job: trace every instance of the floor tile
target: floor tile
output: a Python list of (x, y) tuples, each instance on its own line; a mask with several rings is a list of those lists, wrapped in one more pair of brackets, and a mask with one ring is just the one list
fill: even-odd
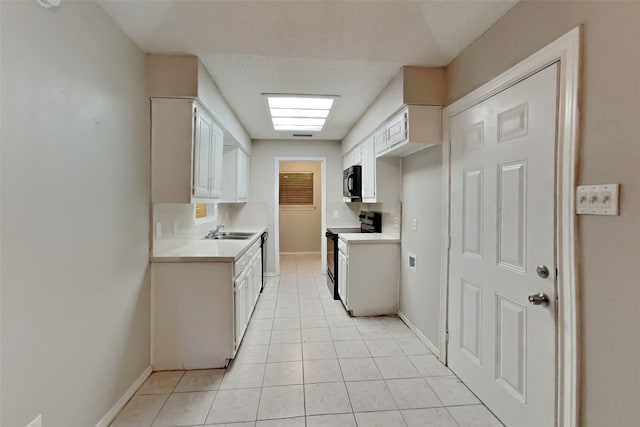
[(266, 363), (267, 355), (269, 346), (264, 344), (262, 345), (247, 345), (243, 342), (235, 358), (234, 363), (240, 364), (249, 363)]
[(343, 375), (345, 381), (353, 381), (372, 380), (383, 379), (373, 359), (371, 358), (354, 358), (352, 359), (339, 359)]
[(424, 343), (420, 339), (416, 338), (402, 338), (395, 340), (404, 353), (409, 356), (412, 355), (430, 355), (431, 353)]
[(299, 304), (298, 300), (293, 300), (290, 305), (291, 308), (279, 308), (277, 305), (275, 312), (275, 318), (300, 318), (300, 313)]
[(476, 405), (472, 406), (458, 406), (447, 408), (460, 427), (503, 427), (503, 425), (487, 408), (482, 405)]
[(151, 427), (168, 427), (200, 424), (204, 423), (212, 403), (216, 394), (215, 390), (207, 392), (181, 393), (173, 393), (167, 401), (153, 423)]
[(275, 317), (275, 310), (272, 308), (262, 308), (256, 307), (252, 316), (252, 319), (271, 319)]
[(306, 384), (310, 383), (333, 382), (343, 381), (343, 378), (340, 366), (337, 359), (328, 359), (326, 360), (312, 360), (304, 361), (304, 383)]
[(404, 353), (398, 345), (395, 340), (391, 339), (382, 339), (378, 340), (364, 340), (370, 353), (374, 357), (399, 356), (404, 356)]
[(210, 426), (221, 427), (255, 427), (255, 422), (242, 422), (238, 423), (233, 423), (213, 424), (205, 424), (205, 426), (210, 427)]
[(430, 409), (421, 409), (405, 410), (401, 411), (406, 423), (407, 423), (408, 427), (458, 427), (458, 425), (449, 413), (446, 408), (432, 408)]
[(335, 359), (338, 358), (337, 357), (333, 342), (329, 341), (330, 342), (303, 342), (303, 360)]
[(454, 376), (443, 376), (439, 377), (427, 377), (426, 380), (429, 385), (441, 401), (445, 406), (460, 405), (472, 405), (480, 403), (480, 402), (458, 378)]
[(272, 319), (251, 319), (249, 326), (249, 330), (252, 331), (260, 331), (271, 330), (274, 320)]
[(147, 379), (138, 391), (137, 394), (162, 394), (171, 393), (182, 377), (185, 371), (161, 371), (159, 372), (153, 372)]
[(357, 427), (356, 424), (354, 415), (351, 413), (346, 414), (319, 415), (309, 416), (306, 417), (306, 427)]
[(387, 329), (383, 326), (367, 326), (365, 327), (358, 327), (358, 331), (363, 339), (378, 339), (391, 338), (391, 336)]
[(308, 329), (302, 329), (302, 338), (304, 342), (321, 342), (332, 341), (332, 337), (329, 331), (329, 328), (310, 328)]
[(168, 394), (149, 394), (147, 395), (135, 395), (127, 404), (110, 425), (110, 427), (145, 427), (150, 426), (153, 421), (158, 414), (170, 395)]
[(403, 417), (399, 411), (385, 411), (381, 412), (374, 412), (356, 413), (355, 415), (358, 427), (406, 427)]
[(253, 388), (261, 387), (262, 385), (265, 367), (265, 364), (237, 364), (233, 363), (224, 376), (219, 388), (222, 389), (230, 389)]
[(324, 317), (325, 315), (324, 310), (321, 308), (306, 308), (302, 309), (301, 307), (301, 314), (302, 318), (307, 317)]
[(305, 404), (307, 416), (315, 415), (347, 413), (352, 411), (348, 394), (344, 382), (337, 382), (334, 383), (305, 384)]
[(372, 411), (393, 410), (397, 409), (395, 402), (384, 381), (359, 381), (355, 382), (347, 382), (346, 385), (350, 399), (354, 412)]
[(267, 331), (261, 331), (248, 329), (245, 333), (245, 335), (242, 341), (242, 345), (256, 345), (269, 344), (271, 335), (271, 330)]
[(439, 407), (443, 405), (432, 390), (427, 384), (425, 380), (421, 378), (413, 378), (409, 379), (403, 379), (387, 380), (386, 383), (399, 409), (411, 409)]
[(296, 417), (305, 415), (304, 400), (304, 393), (302, 385), (292, 385), (290, 386), (283, 386), (264, 388), (262, 390), (258, 412), (258, 420), (280, 418)]
[(305, 417), (297, 417), (295, 418), (278, 419), (268, 420), (260, 420), (254, 425), (257, 427), (305, 427)]
[(294, 361), (298, 361), (302, 360), (302, 346), (299, 342), (295, 344), (271, 344), (269, 350), (267, 361), (270, 363), (277, 362)]
[(303, 329), (308, 328), (328, 328), (328, 325), (325, 317), (323, 316), (320, 316), (316, 317), (302, 317), (301, 320), (301, 324)]
[(214, 369), (212, 370), (198, 370), (186, 371), (184, 375), (175, 388), (174, 392), (187, 392), (208, 391), (217, 390), (219, 387), (224, 375), (225, 371), (224, 369)]
[(273, 330), (271, 337), (271, 344), (294, 343), (299, 343), (302, 341), (300, 329), (285, 329), (281, 330)]
[(300, 318), (275, 318), (273, 322), (273, 330), (284, 329), (300, 329), (301, 325)]
[(357, 340), (353, 341), (338, 341), (334, 342), (334, 345), (338, 358), (355, 358), (370, 357), (369, 351), (365, 344), (363, 340)]
[(357, 328), (353, 326), (347, 327), (330, 327), (330, 332), (332, 337), (334, 341), (351, 340), (356, 340), (361, 339), (360, 335)]
[(251, 389), (227, 390), (218, 391), (206, 421), (207, 424), (241, 422), (252, 421), (256, 420), (261, 391), (260, 387)]
[[(354, 327), (355, 325), (354, 321), (347, 315), (342, 316), (342, 315), (338, 316), (332, 315), (329, 313), (327, 313), (327, 322), (330, 328), (350, 327)], [(340, 308), (338, 313), (344, 313), (344, 309)]]
[(373, 359), (378, 367), (383, 378), (387, 379), (404, 378), (411, 378), (420, 377), (420, 373), (418, 371), (406, 356), (394, 356), (390, 357), (377, 357)]
[(452, 371), (451, 371), (443, 364), (438, 360), (436, 356), (430, 355), (419, 355), (415, 356), (409, 356), (409, 358), (413, 364), (418, 370), (422, 376), (449, 376), (453, 375)]
[(284, 362), (270, 363), (266, 364), (263, 387), (267, 387), (285, 385), (290, 385), (303, 384), (303, 367), (301, 361), (296, 361), (294, 362)]

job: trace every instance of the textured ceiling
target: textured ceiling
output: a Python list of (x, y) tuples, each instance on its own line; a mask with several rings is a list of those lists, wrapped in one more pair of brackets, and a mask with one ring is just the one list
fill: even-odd
[(313, 133), (316, 139), (341, 139), (402, 65), (446, 65), (515, 4), (517, 0), (359, 1), (278, 1), (214, 1), (181, 0), (177, 1), (105, 0), (99, 2), (121, 27), (144, 51), (158, 53), (189, 53), (199, 56), (252, 138), (259, 139), (289, 138), (292, 132), (276, 132), (272, 130), (267, 110), (261, 93), (300, 93), (340, 95), (324, 131)]

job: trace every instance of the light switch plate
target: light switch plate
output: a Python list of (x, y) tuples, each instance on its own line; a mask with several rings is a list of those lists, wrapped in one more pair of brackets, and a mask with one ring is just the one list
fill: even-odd
[(577, 214), (600, 215), (610, 215), (615, 216), (619, 214), (619, 184), (605, 184), (603, 185), (588, 185), (578, 186), (576, 192), (576, 208)]
[(416, 272), (417, 268), (416, 264), (417, 264), (416, 254), (409, 252), (408, 255), (408, 267), (409, 271), (414, 272)]

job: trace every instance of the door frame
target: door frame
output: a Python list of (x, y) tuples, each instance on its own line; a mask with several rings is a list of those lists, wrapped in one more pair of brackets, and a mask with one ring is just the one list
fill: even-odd
[(554, 63), (559, 64), (556, 158), (556, 188), (555, 195), (556, 217), (556, 264), (558, 268), (557, 281), (556, 380), (556, 426), (577, 427), (579, 414), (579, 369), (580, 355), (579, 340), (578, 271), (576, 257), (578, 246), (575, 209), (575, 190), (577, 178), (577, 161), (579, 130), (579, 100), (581, 61), (581, 26), (575, 28), (482, 86), (446, 107), (443, 112), (443, 224), (440, 317), (440, 340), (439, 359), (446, 364), (448, 348), (448, 303), (450, 235), (450, 156), (451, 152), (450, 125), (452, 117), (486, 100)]
[(275, 267), (275, 274), (279, 276), (280, 272), (279, 257), (280, 259), (279, 218), (279, 183), (280, 161), (319, 161), (321, 164), (321, 180), (322, 184), (321, 193), (321, 229), (319, 229), (321, 245), (321, 261), (322, 263), (321, 272), (326, 272), (327, 268), (326, 261), (326, 240), (325, 236), (326, 222), (326, 157), (316, 156), (275, 156), (274, 179), (274, 245)]

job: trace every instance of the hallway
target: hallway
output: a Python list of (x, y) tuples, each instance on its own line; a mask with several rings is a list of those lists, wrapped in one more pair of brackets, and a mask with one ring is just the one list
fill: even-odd
[(281, 257), (281, 276), (270, 279), (261, 296), (237, 357), (227, 370), (179, 371), (153, 373), (111, 425), (115, 427), (160, 427), (222, 425), (238, 427), (264, 427), (271, 426), (294, 427), (346, 426), (371, 427), (422, 426), (445, 427), (498, 427), (503, 426), (452, 373), (440, 363), (405, 324), (396, 317), (350, 318), (339, 301), (331, 300), (322, 274), (319, 255), (292, 255)]

